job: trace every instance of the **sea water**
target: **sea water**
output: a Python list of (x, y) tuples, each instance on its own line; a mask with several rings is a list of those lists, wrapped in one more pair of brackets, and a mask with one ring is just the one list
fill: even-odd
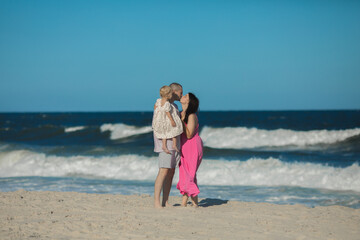
[[(283, 204), (304, 204), (311, 207), (316, 206), (340, 205), (360, 209), (360, 111), (211, 111), (202, 111), (198, 113), (200, 125), (200, 134), (204, 144), (204, 158), (197, 175), (201, 198), (215, 198), (225, 200), (264, 202)], [(0, 191), (14, 191), (21, 189), (32, 191), (71, 191), (91, 193), (129, 194), (153, 194), (154, 181), (158, 171), (157, 154), (153, 152), (153, 143), (151, 123), (152, 112), (96, 112), (91, 113), (0, 113)], [(171, 195), (180, 195), (175, 186), (179, 178), (175, 173)]]

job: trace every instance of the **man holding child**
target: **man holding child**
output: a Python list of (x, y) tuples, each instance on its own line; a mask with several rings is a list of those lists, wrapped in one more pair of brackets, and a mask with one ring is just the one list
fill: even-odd
[[(171, 138), (166, 141), (162, 141), (162, 139), (157, 138), (154, 133), (154, 151), (159, 153), (159, 171), (155, 181), (154, 190), (154, 206), (157, 208), (161, 208), (169, 205), (168, 200), (169, 196), (176, 165), (177, 165), (181, 158), (181, 153), (176, 150), (180, 149), (180, 135), (176, 136), (175, 142), (176, 146), (175, 147), (173, 141)], [(173, 83), (169, 85), (172, 91), (172, 95), (169, 100), (173, 114), (177, 114), (180, 118), (180, 114), (177, 106), (173, 101), (178, 101), (182, 98), (183, 92), (182, 86), (177, 83)], [(160, 195), (162, 190), (163, 192), (163, 196), (162, 203), (160, 203)], [(154, 107), (154, 112), (156, 112), (157, 104)], [(163, 146), (163, 142), (165, 142), (167, 146)], [(166, 149), (169, 151), (164, 151)]]

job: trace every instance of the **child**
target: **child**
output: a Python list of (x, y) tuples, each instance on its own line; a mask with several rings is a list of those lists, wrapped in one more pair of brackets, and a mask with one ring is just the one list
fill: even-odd
[(183, 131), (182, 123), (180, 118), (174, 109), (174, 107), (169, 101), (172, 97), (172, 89), (168, 86), (163, 86), (160, 90), (160, 94), (161, 98), (156, 100), (155, 106), (152, 126), (156, 138), (162, 139), (162, 148), (166, 153), (171, 154), (167, 147), (167, 139), (172, 138), (173, 144), (173, 149), (179, 152), (179, 150), (177, 147), (176, 136), (180, 135)]

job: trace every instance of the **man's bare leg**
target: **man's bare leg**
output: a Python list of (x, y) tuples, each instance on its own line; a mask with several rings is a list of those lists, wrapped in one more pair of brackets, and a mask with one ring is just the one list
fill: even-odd
[(175, 168), (170, 168), (172, 169), (167, 169), (169, 170), (164, 182), (163, 187), (163, 193), (162, 206), (165, 207), (170, 207), (170, 205), (168, 201), (169, 196), (172, 184), (173, 178), (175, 172)]
[(166, 178), (168, 174), (170, 169), (164, 168), (159, 168), (159, 171), (157, 177), (155, 181), (154, 188), (154, 204), (155, 208), (162, 208), (162, 206), (160, 203), (160, 199), (161, 189), (162, 189)]

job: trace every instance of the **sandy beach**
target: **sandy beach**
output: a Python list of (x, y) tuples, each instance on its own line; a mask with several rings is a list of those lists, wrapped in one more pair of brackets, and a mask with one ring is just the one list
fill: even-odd
[(229, 201), (217, 199), (200, 199), (200, 208), (189, 207), (180, 207), (181, 197), (170, 197), (172, 207), (158, 210), (153, 208), (153, 197), (146, 195), (135, 195), (131, 196), (103, 194), (90, 194), (70, 192), (32, 192), (21, 190), (14, 192), (0, 192), (0, 239), (342, 239), (351, 240), (360, 239), (360, 210), (338, 206), (309, 208), (301, 205), (282, 205)]

